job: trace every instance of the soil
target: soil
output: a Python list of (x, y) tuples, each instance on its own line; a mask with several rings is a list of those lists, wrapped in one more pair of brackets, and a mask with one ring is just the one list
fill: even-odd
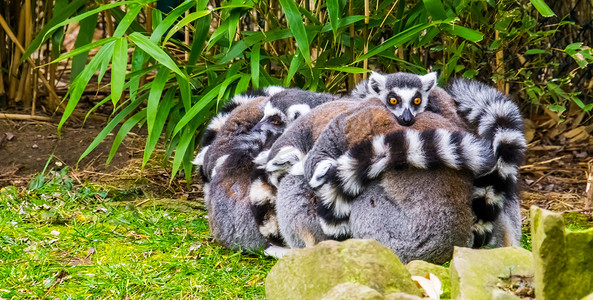
[[(52, 161), (48, 168), (53, 167), (56, 161), (75, 169), (80, 156), (86, 149), (105, 125), (105, 122), (94, 120), (89, 121), (85, 124), (72, 124), (63, 127), (60, 137), (57, 132), (57, 122), (17, 121), (2, 119), (0, 123), (0, 186), (15, 185), (21, 185), (29, 180), (32, 174), (42, 172), (53, 152)], [(102, 143), (78, 164), (78, 172), (112, 173), (127, 166), (129, 161), (141, 157), (145, 136), (137, 131), (129, 134), (122, 144), (109, 166), (105, 165), (115, 134), (110, 134)]]

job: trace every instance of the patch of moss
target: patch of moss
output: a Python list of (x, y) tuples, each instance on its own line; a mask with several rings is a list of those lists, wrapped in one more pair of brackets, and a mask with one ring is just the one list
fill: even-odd
[(593, 218), (590, 216), (586, 215), (576, 212), (570, 212), (568, 213), (564, 213), (563, 216), (564, 221), (568, 230), (584, 230), (593, 227)]

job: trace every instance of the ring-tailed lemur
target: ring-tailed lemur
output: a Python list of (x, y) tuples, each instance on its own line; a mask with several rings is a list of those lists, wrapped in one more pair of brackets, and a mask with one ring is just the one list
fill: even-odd
[[(237, 106), (226, 117), (213, 120), (216, 125), (209, 128), (215, 132), (213, 139), (198, 156), (195, 161), (200, 163), (206, 178), (210, 181), (205, 189), (205, 198), (209, 214), (209, 221), (212, 233), (219, 242), (229, 248), (257, 249), (267, 244), (267, 240), (270, 236), (265, 237), (260, 233), (261, 225), (258, 219), (258, 208), (253, 207), (249, 198), (249, 189), (254, 178), (254, 173), (256, 169), (253, 158), (272, 144), (282, 130), (273, 130), (267, 126), (262, 126), (262, 121), (267, 121), (268, 117), (280, 114), (284, 125), (289, 124), (300, 116), (308, 112), (308, 107), (313, 107), (325, 101), (330, 101), (335, 98), (328, 94), (315, 93), (294, 89), (285, 90), (280, 88), (274, 88), (274, 94), (269, 97), (260, 97)], [(272, 219), (270, 226), (275, 224)]]
[[(479, 137), (489, 140), (493, 147), (503, 149), (495, 152), (499, 165), (485, 176), (476, 179), (473, 206), (476, 217), (474, 228), (475, 242), (473, 247), (478, 248), (484, 245), (497, 246), (517, 246), (520, 238), (520, 226), (516, 225), (519, 215), (519, 207), (515, 189), (518, 166), (525, 154), (525, 140), (522, 132), (523, 122), (519, 110), (516, 105), (497, 90), (484, 84), (473, 81), (457, 80), (452, 83), (449, 89), (463, 117), (464, 123), (462, 127), (473, 132)], [(395, 93), (400, 93), (400, 86), (405, 85), (408, 90), (403, 95), (419, 94), (415, 90), (433, 84), (436, 80), (436, 75), (432, 73), (422, 76), (420, 80), (413, 78), (418, 75), (399, 73), (384, 75), (373, 72), (368, 81), (360, 83), (351, 93), (360, 97), (380, 96), (386, 106), (390, 109), (389, 101)], [(440, 109), (438, 102), (427, 100), (422, 96), (421, 101), (422, 105), (418, 106), (416, 112), (420, 112), (424, 110), (439, 113), (447, 112)], [(398, 111), (392, 110), (402, 125), (407, 124), (404, 119), (409, 119), (409, 114), (397, 116), (403, 107)], [(404, 97), (405, 101), (400, 101), (401, 97), (395, 99), (400, 103), (410, 103), (410, 97)], [(510, 204), (512, 208), (503, 205), (505, 197)], [(514, 211), (500, 215), (501, 210)], [(499, 218), (500, 225), (492, 223)], [(492, 241), (493, 229), (496, 236)]]
[(351, 93), (352, 97), (357, 97), (362, 99), (379, 98), (384, 104), (394, 115), (401, 126), (410, 126), (414, 124), (416, 115), (424, 111), (438, 112), (439, 108), (433, 102), (429, 101), (429, 94), (436, 85), (437, 81), (436, 71), (425, 75), (419, 75), (402, 72), (384, 75), (377, 72), (372, 72), (368, 80), (359, 83)]
[(308, 217), (315, 213), (317, 197), (304, 179), (303, 172), (303, 164), (307, 154), (327, 123), (340, 113), (359, 105), (359, 99), (352, 99), (344, 98), (315, 107), (311, 112), (295, 121), (275, 142), (269, 150), (261, 153), (257, 160), (261, 170), (267, 175), (254, 181), (252, 185), (250, 198), (254, 206), (260, 206), (269, 204), (274, 205), (280, 233), (289, 247), (293, 248), (310, 246), (329, 238), (322, 232), (318, 219)]
[[(305, 165), (305, 178), (316, 188), (321, 203), (317, 211), (324, 233), (332, 238), (341, 239), (348, 237), (376, 239), (393, 250), (402, 260), (421, 259), (438, 262), (450, 259), (454, 246), (470, 246), (472, 241), (471, 227), (473, 220), (471, 209), (472, 181), (473, 173), (488, 169), (493, 163), (492, 153), (487, 143), (476, 138), (439, 114), (428, 112), (418, 115), (415, 124), (411, 127), (400, 126), (391, 113), (370, 103), (366, 103), (359, 108), (341, 114), (329, 123), (309, 153)], [(346, 188), (349, 174), (355, 177), (361, 174), (371, 177), (383, 167), (387, 167), (379, 178), (365, 183), (354, 200), (342, 191), (358, 189), (354, 183)], [(361, 169), (345, 160), (357, 144), (360, 151), (366, 147), (367, 167)], [(400, 164), (399, 158), (405, 158), (405, 164)]]
[(456, 80), (449, 85), (448, 90), (458, 107), (460, 114), (465, 121), (474, 128), (475, 133), (480, 137), (490, 142), (495, 155), (496, 163), (493, 169), (484, 176), (477, 179), (475, 183), (477, 187), (472, 204), (477, 221), (474, 225), (473, 229), (476, 236), (474, 247), (485, 245), (497, 247), (504, 246), (519, 246), (521, 235), (521, 218), (519, 201), (516, 189), (519, 166), (525, 157), (526, 147), (526, 142), (523, 132), (523, 120), (519, 109), (517, 105), (496, 89), (476, 81)]

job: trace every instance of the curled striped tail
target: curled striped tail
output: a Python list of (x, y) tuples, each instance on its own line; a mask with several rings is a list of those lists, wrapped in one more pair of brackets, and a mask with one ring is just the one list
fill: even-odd
[(456, 80), (449, 87), (449, 92), (458, 106), (458, 110), (460, 115), (468, 125), (477, 129), (477, 135), (490, 143), (493, 150), (496, 163), (486, 174), (477, 178), (474, 183), (475, 188), (472, 203), (472, 208), (476, 218), (473, 228), (474, 236), (474, 247), (478, 248), (489, 243), (492, 238), (493, 224), (507, 204), (518, 200), (516, 188), (519, 166), (524, 159), (527, 146), (523, 131), (523, 120), (517, 105), (496, 89), (480, 82), (463, 80)]
[(493, 167), (494, 163), (494, 156), (488, 143), (468, 132), (453, 132), (442, 129), (420, 131), (408, 129), (395, 131), (385, 135), (379, 135), (361, 142), (352, 147), (335, 161), (327, 160), (321, 161), (316, 168), (310, 184), (317, 192), (321, 199), (321, 206), (318, 211), (323, 225), (324, 232), (330, 236), (350, 233), (345, 227), (348, 222), (351, 203), (365, 188), (372, 181), (378, 178), (387, 170), (402, 170), (410, 168), (427, 169), (442, 167), (469, 172), (475, 176), (479, 176)]
[(283, 90), (284, 88), (277, 86), (270, 86), (260, 90), (249, 91), (235, 96), (223, 106), (219, 113), (214, 117), (213, 117), (203, 133), (200, 143), (200, 151), (192, 162), (197, 168), (203, 182), (205, 183), (209, 182), (210, 174), (206, 174), (202, 167), (205, 163), (206, 154), (221, 129), (226, 122), (230, 114), (233, 110), (241, 105), (249, 102), (260, 97), (269, 97)]

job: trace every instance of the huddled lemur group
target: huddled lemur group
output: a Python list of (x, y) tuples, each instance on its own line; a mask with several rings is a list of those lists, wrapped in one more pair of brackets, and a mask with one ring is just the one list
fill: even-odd
[(265, 248), (270, 255), (280, 256), (289, 248), (308, 247), (327, 239), (367, 238), (377, 240), (391, 249), (405, 262), (416, 259), (440, 263), (450, 260), (454, 246), (477, 247), (487, 246), (494, 247), (519, 245), (521, 230), (520, 206), (516, 190), (518, 169), (526, 150), (522, 119), (518, 107), (496, 89), (476, 81), (456, 80), (445, 90), (436, 86), (436, 72), (421, 76), (408, 73), (381, 74), (373, 71), (368, 80), (359, 83), (349, 96), (341, 97), (328, 94), (271, 86), (259, 91), (235, 96), (209, 124), (202, 140), (201, 150), (194, 161), (202, 177), (211, 233), (225, 247), (243, 249)]

